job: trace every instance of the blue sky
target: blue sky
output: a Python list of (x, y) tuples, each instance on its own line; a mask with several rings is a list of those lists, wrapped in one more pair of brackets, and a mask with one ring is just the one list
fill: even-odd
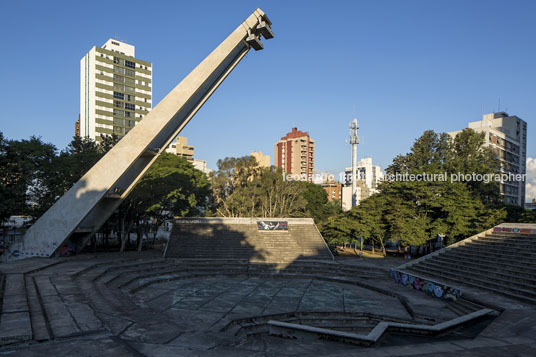
[(113, 37), (136, 46), (136, 57), (153, 62), (153, 96), (156, 104), (257, 7), (263, 9), (273, 22), (274, 40), (265, 41), (265, 51), (249, 53), (182, 133), (195, 147), (195, 157), (206, 160), (213, 169), (218, 158), (247, 155), (251, 151), (261, 151), (273, 157), (273, 144), (294, 126), (309, 133), (316, 141), (316, 169), (337, 172), (350, 164), (351, 152), (345, 141), (348, 135), (348, 124), (356, 114), (360, 122), (359, 158), (369, 156), (384, 169), (398, 153), (407, 153), (413, 141), (425, 130), (448, 131), (462, 129), (470, 121), (480, 120), (482, 112), (497, 111), (499, 97), (502, 108), (528, 122), (528, 156), (536, 157), (533, 123), (536, 116), (536, 20), (536, 1), (194, 1), (130, 1), (126, 2), (76, 1), (0, 1), (0, 38), (2, 45), (0, 60), (0, 130), (9, 138), (18, 139), (36, 135), (62, 149), (71, 139), (79, 109), (79, 60), (93, 45), (101, 46), (108, 38)]

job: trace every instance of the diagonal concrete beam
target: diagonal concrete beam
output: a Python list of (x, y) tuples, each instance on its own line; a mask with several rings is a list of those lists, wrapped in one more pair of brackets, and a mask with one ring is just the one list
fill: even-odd
[(31, 226), (21, 241), (15, 242), (4, 255), (9, 261), (36, 256), (51, 256), (62, 249), (67, 240), (75, 247), (81, 248), (85, 243), (106, 221), (162, 152), (180, 132), (252, 47), (259, 49), (260, 35), (271, 38), (271, 32), (266, 29), (271, 23), (262, 10), (257, 9), (239, 26), (124, 137), (98, 162), (63, 196)]

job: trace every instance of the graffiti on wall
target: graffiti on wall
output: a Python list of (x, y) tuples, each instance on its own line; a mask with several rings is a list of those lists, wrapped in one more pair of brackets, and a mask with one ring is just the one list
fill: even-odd
[(511, 233), (530, 234), (536, 234), (536, 229), (523, 228), (507, 227), (494, 227), (493, 230), (493, 232), (504, 232)]
[(71, 240), (67, 240), (56, 252), (55, 256), (58, 257), (64, 257), (74, 255), (76, 252), (76, 246)]
[(433, 281), (425, 279), (403, 272), (398, 271), (394, 269), (390, 269), (390, 276), (396, 282), (409, 288), (421, 291), (434, 297), (454, 301), (462, 295), (462, 293), (460, 289), (452, 287)]

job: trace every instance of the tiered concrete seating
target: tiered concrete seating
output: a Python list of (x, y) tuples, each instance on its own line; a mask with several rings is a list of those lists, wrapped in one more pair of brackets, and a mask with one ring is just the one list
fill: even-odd
[[(156, 253), (141, 257), (135, 254), (105, 254), (95, 259), (88, 257), (59, 258), (55, 260), (41, 259), (42, 265), (37, 269), (23, 261), (13, 263), (5, 267), (0, 276), (0, 348), (10, 345), (19, 346), (41, 342), (65, 341), (88, 336), (124, 335), (128, 338), (139, 338), (139, 331), (163, 331), (176, 325), (175, 310), (165, 313), (148, 297), (166, 291), (157, 283), (186, 279), (185, 287), (200, 280), (217, 277), (216, 281), (228, 277), (242, 281), (272, 281), (267, 285), (274, 284), (274, 278), (291, 279), (297, 283), (305, 281), (328, 282), (352, 290), (356, 286), (386, 296), (402, 308), (393, 312), (393, 316), (380, 316), (384, 312), (377, 309), (370, 313), (351, 307), (350, 298), (339, 312), (332, 309), (295, 311), (296, 307), (270, 310), (257, 316), (240, 309), (225, 317), (204, 327), (215, 333), (242, 339), (251, 336), (266, 336), (272, 329), (271, 320), (293, 324), (290, 329), (305, 327), (327, 329), (326, 338), (343, 333), (349, 333), (364, 337), (370, 335), (376, 327), (385, 322), (428, 327), (446, 321), (443, 315), (422, 317), (414, 313), (405, 297), (391, 290), (375, 286), (376, 281), (387, 278), (387, 271), (380, 267), (347, 265), (332, 261), (307, 259), (288, 262), (252, 262), (248, 260), (226, 259), (191, 259), (163, 258)], [(284, 282), (281, 287), (288, 285), (289, 291), (294, 291), (290, 282)], [(165, 341), (178, 334), (175, 330)], [(214, 313), (200, 310), (200, 315)], [(303, 286), (304, 294), (311, 288)], [(324, 299), (333, 298), (328, 292)], [(239, 297), (241, 302), (249, 293)], [(282, 298), (289, 299), (285, 293)]]
[(220, 259), (216, 260), (196, 259), (167, 259), (165, 260), (150, 260), (128, 263), (109, 264), (111, 266), (101, 265), (85, 271), (81, 280), (89, 280), (96, 284), (101, 284), (103, 288), (121, 289), (125, 294), (131, 294), (158, 282), (214, 276), (258, 276), (292, 278), (311, 278), (339, 280), (343, 282), (351, 281), (357, 283), (364, 280), (372, 280), (386, 278), (387, 272), (376, 268), (356, 267), (326, 261), (300, 260), (288, 265), (280, 266), (276, 264), (256, 263), (250, 263), (244, 260)]
[(104, 327), (102, 323), (95, 315), (92, 309), (88, 306), (89, 302), (69, 276), (60, 276), (41, 274), (40, 271), (55, 266), (59, 262), (50, 262), (37, 269), (25, 271), (23, 266), (20, 273), (10, 272), (2, 276), (2, 288), (0, 296), (1, 305), (0, 328), (0, 345), (5, 345), (30, 341), (40, 342), (54, 339), (91, 334), (104, 331)]
[(459, 286), (468, 286), (479, 289), (483, 289), (525, 302), (536, 304), (536, 234), (505, 232), (490, 230), (477, 236), (463, 241), (455, 247), (445, 249), (436, 254), (426, 256), (412, 263), (406, 264), (399, 268), (416, 275)]
[(281, 221), (288, 221), (289, 230), (266, 231), (258, 230), (257, 219), (247, 219), (220, 218), (216, 219), (192, 219), (176, 220), (170, 238), (165, 257), (200, 259), (240, 259), (264, 262), (291, 261), (298, 259), (333, 259), (332, 255), (319, 232), (311, 219), (277, 219)]

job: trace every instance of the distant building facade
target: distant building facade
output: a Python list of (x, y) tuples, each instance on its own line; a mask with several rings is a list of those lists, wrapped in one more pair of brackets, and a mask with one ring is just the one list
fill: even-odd
[[(468, 128), (485, 133), (485, 145), (491, 148), (493, 152), (499, 160), (501, 165), (501, 173), (521, 174), (522, 175), (526, 174), (526, 155), (527, 133), (527, 123), (523, 120), (516, 116), (510, 116), (505, 111), (483, 115), (483, 120), (469, 123)], [(500, 184), (500, 195), (505, 203), (518, 205), (523, 207), (525, 202), (525, 180), (510, 180)], [(460, 131), (448, 132), (454, 138)]]
[[(378, 187), (379, 183), (383, 178), (383, 173), (379, 165), (373, 165), (372, 158), (363, 158), (358, 162), (357, 167), (357, 180), (363, 181), (368, 189), (373, 193), (378, 192)], [(344, 184), (351, 186), (352, 170), (351, 166), (350, 168), (345, 168), (345, 177)]]
[(279, 140), (274, 146), (274, 166), (282, 168), (285, 173), (295, 175), (299, 175), (307, 181), (312, 182), (314, 178), (314, 167), (315, 141), (310, 137), (308, 132), (303, 132), (296, 129), (298, 128), (292, 128), (292, 130)]
[(110, 39), (101, 47), (94, 46), (81, 60), (80, 66), (80, 120), (79, 131), (81, 137), (88, 137), (100, 142), (100, 134), (115, 134), (121, 138), (152, 109), (152, 63), (135, 58), (135, 47), (120, 41)]
[[(345, 185), (341, 187), (341, 207), (343, 211), (349, 211), (352, 207), (352, 188), (351, 184), (349, 185)], [(372, 192), (363, 180), (358, 180), (356, 190), (356, 198), (357, 206), (363, 200), (371, 196)]]
[(257, 161), (259, 167), (265, 168), (269, 168), (271, 165), (271, 159), (269, 155), (263, 155), (263, 153), (261, 152), (252, 152), (251, 151), (250, 156), (256, 157), (255, 158)]
[(341, 201), (342, 187), (341, 183), (337, 182), (333, 180), (330, 180), (320, 184), (322, 188), (326, 191), (327, 195), (329, 201), (335, 201), (333, 200)]
[(194, 146), (188, 145), (188, 141), (187, 137), (178, 136), (175, 142), (171, 143), (165, 152), (174, 154), (178, 156), (183, 157), (189, 161), (189, 162), (193, 162), (194, 158)]
[[(357, 205), (363, 200), (378, 192), (378, 186), (381, 180), (383, 180), (383, 173), (380, 166), (373, 164), (372, 158), (363, 158), (358, 162), (356, 175), (357, 175), (356, 201)], [(342, 198), (342, 209), (346, 211), (352, 208), (352, 191), (351, 187), (352, 181), (352, 168), (350, 167), (345, 168), (345, 173), (342, 181), (343, 185), (341, 192)]]
[(197, 169), (201, 171), (207, 175), (207, 176), (213, 171), (207, 167), (207, 161), (203, 160), (195, 159), (193, 159), (192, 165)]

